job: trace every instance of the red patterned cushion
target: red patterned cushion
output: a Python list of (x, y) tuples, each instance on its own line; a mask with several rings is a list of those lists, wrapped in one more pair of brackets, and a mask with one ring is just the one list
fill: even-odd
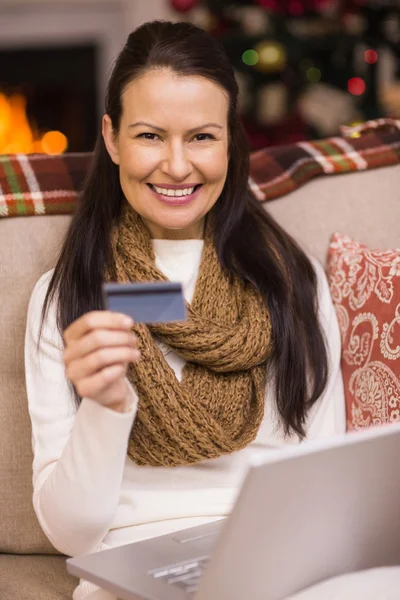
[(337, 313), (342, 337), (342, 369), (344, 381), (347, 413), (347, 426), (349, 430), (365, 428), (372, 425), (400, 421), (400, 249), (386, 250), (373, 250), (341, 234), (335, 234), (330, 244), (328, 266), (330, 289)]

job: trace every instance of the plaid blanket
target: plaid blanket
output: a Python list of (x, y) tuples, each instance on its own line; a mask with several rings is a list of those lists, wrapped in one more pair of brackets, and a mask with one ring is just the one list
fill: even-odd
[(61, 155), (51, 155), (37, 154), (25, 155), (21, 154), (11, 155), (0, 155), (0, 217), (8, 217), (53, 214), (69, 214), (74, 211), (78, 195), (83, 183), (91, 158), (91, 153), (69, 153)]
[(279, 146), (258, 151), (251, 155), (250, 187), (255, 196), (261, 201), (269, 201), (286, 194), (301, 186), (313, 178), (322, 174), (331, 175), (375, 168), (400, 163), (400, 120), (380, 119), (375, 121), (369, 121), (353, 128), (347, 127), (342, 127), (342, 136), (315, 141), (299, 142), (289, 146)]
[[(300, 142), (289, 146), (278, 146), (261, 150), (251, 154), (251, 162), (249, 184), (251, 190), (260, 201), (269, 201), (291, 192), (313, 178), (323, 174), (331, 175), (380, 167), (400, 163), (400, 121), (391, 119), (380, 119), (367, 122), (352, 128), (343, 128), (341, 136), (315, 141)], [(63, 155), (0, 155), (0, 217), (8, 217), (53, 214), (69, 214), (73, 212), (88, 169), (91, 153), (67, 153)]]

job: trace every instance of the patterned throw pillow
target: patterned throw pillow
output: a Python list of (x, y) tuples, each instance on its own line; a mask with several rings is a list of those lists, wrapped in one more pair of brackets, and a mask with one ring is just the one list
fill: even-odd
[(334, 234), (329, 248), (328, 271), (331, 294), (336, 308), (342, 339), (342, 369), (344, 381), (347, 415), (347, 426), (349, 430), (366, 428), (372, 425), (400, 421), (400, 249), (386, 250), (373, 250), (341, 234)]

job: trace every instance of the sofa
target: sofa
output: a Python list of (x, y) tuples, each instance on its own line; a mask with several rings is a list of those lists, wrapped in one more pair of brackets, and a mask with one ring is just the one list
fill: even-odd
[[(27, 305), (35, 283), (42, 274), (53, 266), (69, 223), (91, 157), (87, 154), (58, 157), (0, 157), (0, 452), (0, 600), (70, 600), (77, 581), (66, 572), (65, 558), (54, 549), (41, 530), (32, 508), (31, 462), (32, 458), (30, 427), (25, 389), (23, 352)], [(343, 132), (342, 136), (311, 145), (307, 143), (259, 151), (252, 155), (250, 187), (255, 195), (294, 238), (325, 265), (330, 237), (336, 230), (375, 248), (400, 248), (400, 123), (385, 121), (366, 124)]]

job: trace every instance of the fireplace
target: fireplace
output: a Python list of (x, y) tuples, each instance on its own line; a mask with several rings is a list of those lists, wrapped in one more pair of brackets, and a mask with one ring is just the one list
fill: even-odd
[(93, 149), (99, 119), (97, 102), (98, 92), (98, 50), (95, 44), (64, 46), (29, 47), (7, 50), (0, 48), (0, 153), (35, 152), (89, 151)]
[[(58, 150), (71, 152), (92, 151), (104, 104), (104, 92), (111, 67), (138, 15), (135, 7), (140, 5), (130, 0), (24, 0), (0, 0), (0, 154), (4, 152), (6, 127), (14, 133), (19, 129), (19, 140), (13, 137), (14, 151), (25, 152), (31, 142), (31, 151), (37, 152)], [(42, 139), (47, 132), (56, 132), (47, 135), (43, 148)]]

